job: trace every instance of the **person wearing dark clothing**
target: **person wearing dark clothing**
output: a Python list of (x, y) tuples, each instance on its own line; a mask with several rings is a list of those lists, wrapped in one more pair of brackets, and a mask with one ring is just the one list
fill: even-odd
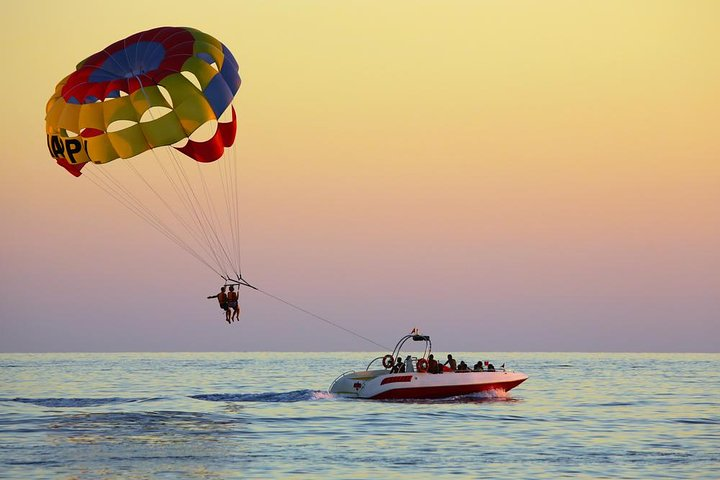
[(473, 370), (473, 371), (477, 372), (484, 371), (482, 361), (479, 361), (474, 365)]
[(467, 365), (464, 361), (465, 360), (461, 360), (460, 364), (458, 366), (457, 371), (460, 372), (465, 372), (469, 371), (469, 369)]
[(405, 365), (400, 357), (398, 357), (397, 360), (396, 364), (392, 367), (391, 373), (405, 373)]
[(487, 367), (487, 371), (490, 372), (494, 372), (496, 371), (494, 365), (492, 363), (488, 363)]

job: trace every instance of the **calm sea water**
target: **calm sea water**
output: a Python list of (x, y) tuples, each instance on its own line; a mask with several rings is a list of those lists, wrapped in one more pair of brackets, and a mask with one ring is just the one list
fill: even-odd
[(697, 354), (455, 353), (456, 358), (474, 362), (481, 357), (529, 374), (531, 379), (506, 395), (489, 394), (470, 398), (415, 402), (385, 402), (339, 399), (325, 393), (331, 381), (344, 370), (364, 367), (373, 354), (343, 353), (0, 354), (0, 475), (4, 478), (326, 478), (465, 478), (720, 478), (720, 354)]

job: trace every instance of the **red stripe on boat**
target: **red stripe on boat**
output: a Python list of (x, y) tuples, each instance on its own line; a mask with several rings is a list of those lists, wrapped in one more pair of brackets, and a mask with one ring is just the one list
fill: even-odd
[(405, 376), (389, 377), (385, 378), (381, 381), (381, 385), (388, 384), (388, 383), (405, 382), (410, 382), (412, 378), (412, 375), (407, 375)]
[[(399, 388), (383, 392), (370, 398), (377, 399), (400, 399), (423, 398), (439, 398), (450, 397), (475, 393), (483, 391), (496, 390), (508, 391), (525, 381), (524, 379), (513, 381), (484, 384), (450, 385), (431, 387), (405, 388)], [(381, 384), (390, 383), (395, 380), (390, 378), (384, 379)], [(394, 377), (397, 378), (406, 378), (404, 377)]]

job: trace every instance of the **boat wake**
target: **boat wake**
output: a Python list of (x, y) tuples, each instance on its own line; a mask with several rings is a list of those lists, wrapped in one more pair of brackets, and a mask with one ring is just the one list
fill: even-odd
[[(334, 395), (324, 391), (310, 390), (297, 390), (288, 392), (272, 392), (237, 394), (204, 394), (188, 396), (193, 399), (214, 402), (250, 402), (273, 403), (283, 403), (309, 401), (333, 399)], [(0, 402), (17, 403), (54, 408), (69, 408), (98, 407), (134, 403), (152, 402), (163, 398), (135, 398), (107, 397), (105, 398), (0, 398)]]
[(91, 407), (117, 404), (146, 402), (156, 400), (159, 398), (132, 398), (110, 397), (108, 398), (0, 398), (0, 402), (14, 402), (39, 406), (44, 407), (70, 408), (73, 407)]
[(193, 395), (189, 398), (206, 401), (221, 402), (250, 402), (273, 403), (284, 403), (319, 400), (334, 399), (334, 395), (324, 391), (308, 390), (297, 390), (288, 392), (270, 392), (258, 393), (236, 394), (209, 394)]

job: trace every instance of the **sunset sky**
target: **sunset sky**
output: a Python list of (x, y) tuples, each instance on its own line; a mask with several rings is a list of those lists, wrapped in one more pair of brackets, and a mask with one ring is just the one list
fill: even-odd
[(121, 38), (157, 26), (191, 26), (215, 36), (234, 53), (244, 82), (236, 97), (243, 270), (248, 279), (269, 292), (390, 347), (412, 327), (420, 327), (441, 351), (720, 351), (720, 1), (258, 1), (160, 2), (101, 2), (76, 8), (47, 1), (16, 2), (5, 7), (0, 32), (3, 48), (0, 186), (0, 352), (141, 351), (374, 350), (373, 346), (255, 291), (241, 291), (242, 322), (226, 325), (215, 302), (205, 299), (220, 287), (219, 278), (83, 178), (73, 178), (49, 157), (44, 136), (45, 105), (56, 85), (82, 59)]

